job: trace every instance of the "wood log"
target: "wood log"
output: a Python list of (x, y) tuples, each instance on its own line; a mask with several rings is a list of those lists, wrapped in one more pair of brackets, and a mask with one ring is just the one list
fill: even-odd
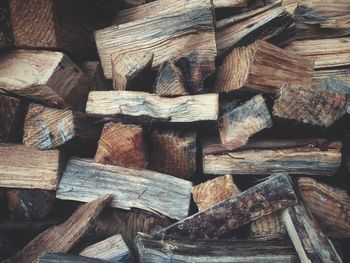
[(110, 262), (114, 262), (123, 261), (123, 262), (131, 260), (131, 255), (130, 251), (126, 245), (121, 235), (118, 235), (114, 235), (100, 242), (94, 244), (83, 249), (79, 254), (81, 256), (100, 259), (106, 260)]
[[(320, 88), (327, 90), (335, 91), (342, 94), (349, 95), (350, 95), (350, 83), (348, 83), (336, 77), (335, 77), (332, 76), (325, 79), (320, 86)], [(347, 110), (348, 112), (348, 109)]]
[(311, 85), (313, 70), (313, 62), (300, 56), (293, 52), (286, 51), (263, 41), (258, 41), (249, 46), (235, 49), (224, 59), (223, 63), (219, 68), (217, 74), (217, 79), (214, 88), (216, 92), (226, 92), (235, 91), (244, 88), (257, 92), (277, 93), (280, 87), (284, 83), (288, 83), (307, 86)]
[(323, 234), (314, 218), (302, 200), (299, 200), (298, 204), (291, 207), (289, 207), (282, 212), (282, 217), (290, 237), (299, 256), (301, 263), (308, 262), (342, 262), (342, 261), (330, 240)]
[(150, 161), (150, 166), (153, 170), (185, 179), (190, 180), (196, 171), (196, 166), (197, 150), (196, 143), (197, 135), (196, 131), (192, 130), (181, 131), (177, 130), (155, 130), (152, 134), (152, 151)]
[(270, 241), (234, 240), (209, 240), (205, 239), (201, 240), (175, 239), (161, 239), (148, 236), (144, 234), (140, 234), (136, 241), (136, 245), (137, 253), (141, 263), (162, 262), (170, 262), (172, 261), (181, 263), (190, 262), (243, 262), (252, 263), (259, 262), (263, 263), (280, 262), (299, 262), (298, 257), (293, 247), (286, 243), (278, 241)]
[(211, 238), (218, 237), (228, 232), (257, 219), (270, 214), (297, 203), (296, 196), (293, 189), (292, 183), (288, 175), (283, 173), (272, 176), (267, 180), (231, 198), (227, 199), (208, 208), (159, 231), (155, 234), (162, 236), (180, 236), (194, 238)]
[[(0, 57), (0, 82), (1, 90), (39, 101), (39, 102), (56, 107), (69, 107), (78, 108), (84, 105), (88, 92), (87, 78), (83, 73), (67, 56), (59, 52), (27, 50), (15, 50), (4, 53)], [(24, 70), (28, 74), (23, 74)]]
[(121, 54), (117, 52), (111, 55), (112, 66), (113, 88), (115, 90), (141, 90), (144, 88), (143, 86), (148, 74), (150, 73), (153, 61), (154, 54), (150, 52), (141, 52), (143, 51), (135, 53), (127, 53)]
[(171, 122), (191, 122), (213, 120), (217, 120), (219, 107), (218, 94), (208, 94), (188, 96), (183, 96), (175, 98), (165, 98), (152, 94), (143, 92), (123, 91), (115, 91), (111, 92), (90, 92), (86, 108), (86, 112), (91, 115), (96, 116), (112, 117), (120, 115), (135, 116), (145, 116), (157, 120), (161, 120)]
[[(45, 252), (45, 253), (41, 255), (38, 259), (37, 263), (107, 263), (112, 261), (110, 261), (80, 256), (58, 253), (49, 253)], [(114, 261), (117, 262), (121, 262), (119, 261)]]
[(2, 160), (0, 164), (0, 187), (13, 188), (26, 188), (33, 189), (54, 190), (57, 188), (59, 177), (62, 161), (62, 156), (58, 150), (51, 150), (43, 152), (31, 147), (27, 147), (23, 145), (9, 144), (0, 144), (0, 159)]
[(25, 118), (23, 142), (28, 146), (35, 146), (41, 150), (53, 149), (63, 145), (75, 139), (97, 140), (100, 134), (100, 128), (94, 124), (92, 119), (83, 113), (69, 110), (64, 110), (51, 108), (37, 104), (30, 104)]
[(13, 47), (14, 45), (13, 38), (10, 21), (9, 1), (2, 1), (0, 4), (0, 48), (4, 48)]
[(252, 222), (249, 235), (250, 239), (261, 240), (283, 239), (286, 235), (286, 229), (282, 220), (280, 213), (275, 213), (263, 217), (253, 222)]
[(335, 77), (349, 84), (350, 86), (350, 67), (346, 67), (348, 68), (334, 68), (318, 70), (315, 70), (313, 76), (312, 86), (316, 87), (321, 85), (321, 83), (325, 81), (325, 79), (329, 78), (330, 77)]
[(104, 125), (103, 131), (99, 141), (97, 150), (94, 161), (98, 163), (115, 165), (129, 168), (142, 169), (146, 169), (148, 162), (148, 152), (147, 152), (143, 129), (141, 127), (134, 125), (125, 125), (121, 123), (113, 123), (111, 122)]
[(293, 175), (305, 175), (330, 176), (335, 174), (338, 170), (340, 166), (342, 156), (341, 151), (342, 145), (341, 141), (314, 140), (261, 140), (247, 145), (246, 149), (243, 148), (239, 151), (230, 151), (209, 139), (203, 141), (203, 171), (207, 174), (238, 174), (267, 175), (273, 172), (286, 172)]
[(230, 108), (220, 117), (218, 121), (219, 125), (219, 129), (221, 141), (224, 147), (231, 150), (238, 148), (246, 144), (251, 136), (266, 128), (272, 127), (272, 122), (269, 111), (266, 104), (264, 99), (261, 95), (257, 95), (250, 100), (239, 106)]
[(333, 187), (317, 181), (311, 178), (302, 177), (298, 181), (298, 189), (305, 203), (319, 224), (324, 233), (328, 236), (334, 238), (350, 238), (350, 198), (346, 191), (342, 189)]
[(111, 81), (105, 79), (104, 76), (103, 72), (102, 67), (99, 61), (85, 61), (79, 65), (81, 69), (87, 77), (88, 78), (88, 82), (92, 85), (89, 90), (103, 91), (110, 90), (112, 89), (112, 85)]
[(40, 234), (30, 242), (19, 252), (9, 259), (6, 263), (19, 263), (24, 262), (26, 263), (37, 262), (37, 258), (44, 252), (56, 252), (63, 253), (67, 252), (90, 230), (94, 221), (100, 213), (104, 206), (107, 205), (110, 200), (110, 196), (106, 195), (95, 200), (87, 204), (81, 206), (74, 212), (70, 218), (60, 225), (49, 228)]
[[(85, 159), (80, 159), (76, 158), (69, 161), (63, 174), (56, 195), (57, 198), (65, 200), (73, 200), (77, 201), (88, 202), (100, 195), (108, 193), (113, 195), (113, 200), (110, 205), (113, 207), (129, 210), (133, 207), (143, 209), (155, 213), (159, 213), (175, 219), (182, 219), (188, 215), (192, 184), (188, 181), (183, 180), (175, 177), (147, 170), (137, 170), (108, 165), (97, 164)], [(116, 182), (111, 186), (110, 181)], [(94, 192), (89, 190), (94, 188)]]

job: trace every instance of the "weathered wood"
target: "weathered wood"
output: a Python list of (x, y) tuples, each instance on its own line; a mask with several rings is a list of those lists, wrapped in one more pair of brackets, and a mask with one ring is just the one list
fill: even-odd
[(152, 94), (144, 92), (126, 91), (100, 92), (90, 92), (86, 108), (86, 112), (91, 115), (98, 116), (111, 117), (120, 115), (135, 116), (145, 116), (153, 119), (164, 120), (171, 122), (191, 122), (211, 120), (217, 120), (219, 107), (218, 94), (208, 94), (188, 96), (184, 96), (173, 98), (165, 98)]
[[(72, 255), (57, 253), (47, 253), (48, 252), (45, 253), (39, 257), (37, 263), (107, 263), (112, 261), (110, 261), (104, 260), (86, 257), (80, 256)], [(114, 262), (118, 262), (120, 261), (116, 261)]]
[(263, 175), (267, 175), (273, 172), (286, 172), (293, 175), (305, 175), (330, 176), (335, 174), (338, 170), (340, 166), (342, 156), (341, 152), (342, 144), (340, 141), (329, 141), (325, 140), (321, 142), (313, 140), (288, 140), (284, 141), (274, 140), (263, 140), (249, 144), (244, 148), (239, 151), (230, 151), (210, 140), (203, 141), (203, 171), (207, 174), (240, 174)]
[(35, 146), (41, 150), (53, 149), (65, 144), (74, 139), (78, 139), (97, 140), (100, 134), (100, 128), (92, 122), (94, 121), (84, 113), (67, 110), (50, 108), (39, 104), (30, 104), (25, 119), (23, 141), (26, 146)]
[(264, 240), (281, 239), (285, 237), (286, 235), (286, 229), (282, 220), (280, 213), (279, 212), (277, 213), (271, 214), (263, 217), (253, 222), (252, 223), (250, 229), (249, 237), (252, 239), (259, 240)]
[[(78, 108), (84, 105), (88, 92), (87, 77), (65, 54), (58, 52), (27, 50), (13, 50), (5, 53), (0, 56), (0, 89), (10, 93), (14, 93), (21, 96), (36, 100), (48, 105), (60, 107), (69, 107)], [(22, 74), (25, 70), (26, 74)]]
[(290, 237), (299, 256), (301, 263), (312, 262), (342, 262), (342, 261), (330, 240), (323, 234), (314, 218), (302, 200), (299, 200), (298, 204), (295, 205), (286, 209), (282, 213), (282, 217)]
[(74, 212), (70, 218), (60, 225), (49, 228), (40, 234), (30, 242), (19, 252), (9, 259), (6, 263), (19, 263), (24, 262), (26, 263), (37, 262), (37, 258), (44, 252), (56, 252), (63, 253), (67, 252), (86, 234), (91, 230), (94, 221), (100, 213), (104, 206), (107, 205), (110, 200), (110, 196), (106, 195), (80, 207)]
[(180, 131), (170, 130), (155, 130), (152, 134), (152, 151), (150, 161), (150, 168), (159, 172), (171, 175), (188, 180), (190, 180), (196, 171), (196, 165), (197, 149), (196, 145), (197, 133), (193, 130)]
[[(325, 79), (320, 86), (320, 88), (324, 89), (338, 92), (349, 96), (350, 94), (350, 83), (348, 83), (339, 78), (331, 76)], [(348, 108), (347, 106), (347, 110), (348, 112)]]
[(218, 237), (228, 232), (257, 219), (270, 214), (297, 203), (296, 196), (294, 192), (291, 180), (287, 174), (276, 174), (267, 180), (231, 198), (227, 199), (193, 215), (157, 232), (157, 235), (181, 236), (195, 238), (208, 238)]
[(61, 166), (62, 157), (58, 150), (51, 150), (43, 152), (31, 147), (27, 147), (23, 145), (9, 144), (0, 144), (0, 157), (1, 161), (0, 166), (0, 187), (15, 188), (44, 189), (42, 190), (54, 190), (57, 188)]
[(90, 91), (93, 90), (102, 91), (111, 90), (112, 88), (112, 83), (110, 80), (106, 80), (104, 77), (103, 71), (101, 65), (99, 61), (86, 61), (79, 64), (79, 65), (81, 69), (87, 77), (88, 78), (88, 82), (91, 84)]
[(302, 177), (298, 181), (298, 186), (299, 192), (308, 207), (319, 224), (324, 233), (328, 236), (334, 238), (350, 238), (350, 198), (346, 191), (342, 189), (333, 187), (317, 181), (311, 178)]
[(0, 48), (4, 48), (13, 47), (14, 45), (13, 38), (10, 21), (9, 1), (1, 1), (0, 6)]
[(147, 210), (151, 212), (158, 213), (177, 219), (181, 219), (187, 216), (190, 202), (192, 184), (190, 182), (171, 176), (147, 170), (137, 170), (114, 166), (94, 163), (89, 160), (76, 158), (69, 161), (63, 174), (56, 195), (59, 199), (80, 201), (87, 202), (93, 200), (97, 196), (108, 193), (113, 195), (113, 199), (110, 206), (130, 210), (132, 207)]
[(110, 262), (127, 261), (131, 259), (131, 255), (130, 251), (126, 245), (121, 235), (114, 235), (100, 242), (94, 244), (83, 249), (79, 254), (81, 256), (100, 259), (107, 260)]
[(218, 119), (220, 136), (223, 146), (231, 150), (238, 148), (246, 144), (251, 136), (266, 128), (272, 127), (272, 122), (269, 111), (266, 104), (264, 99), (261, 95), (257, 95), (250, 100), (241, 105), (237, 107), (232, 107), (225, 111), (223, 115)]
[(148, 153), (144, 136), (144, 132), (141, 127), (134, 125), (125, 125), (121, 123), (113, 123), (111, 122), (104, 125), (103, 131), (99, 140), (97, 150), (94, 161), (98, 163), (115, 165), (129, 168), (142, 169), (146, 168), (148, 163)]
[(307, 86), (311, 85), (313, 70), (313, 62), (306, 59), (293, 52), (286, 51), (263, 41), (258, 41), (246, 47), (236, 48), (224, 59), (223, 63), (219, 68), (217, 74), (217, 79), (214, 88), (216, 92), (227, 92), (234, 91), (245, 88), (258, 92), (277, 93), (280, 86), (284, 83), (289, 83), (297, 85), (303, 85)]
[(144, 89), (145, 81), (147, 77), (151, 70), (154, 54), (150, 52), (142, 52), (120, 54), (120, 52), (115, 53), (111, 55), (112, 67), (113, 89), (116, 90), (140, 90)]
[(350, 67), (346, 67), (348, 68), (333, 68), (329, 69), (315, 70), (313, 75), (313, 79), (312, 86), (318, 87), (316, 86), (318, 86), (328, 78), (331, 77), (335, 77), (349, 84), (350, 86)]

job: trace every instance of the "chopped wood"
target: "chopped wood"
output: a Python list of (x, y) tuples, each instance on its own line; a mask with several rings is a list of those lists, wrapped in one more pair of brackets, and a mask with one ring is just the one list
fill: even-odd
[(88, 81), (92, 86), (90, 87), (90, 91), (93, 90), (102, 91), (111, 90), (112, 88), (112, 83), (104, 78), (102, 67), (99, 61), (85, 61), (79, 65), (81, 69), (86, 75), (88, 77)]
[(65, 200), (73, 200), (77, 201), (88, 202), (103, 194), (107, 193), (112, 194), (113, 199), (110, 205), (113, 207), (129, 210), (134, 207), (146, 210), (155, 213), (159, 213), (175, 219), (182, 219), (188, 215), (192, 184), (190, 182), (171, 176), (147, 170), (137, 170), (109, 165), (105, 165), (94, 163), (87, 159), (76, 159), (70, 159), (62, 176), (56, 195), (57, 198)]
[(86, 108), (86, 112), (91, 115), (98, 116), (111, 117), (120, 115), (135, 116), (143, 116), (150, 117), (157, 120), (166, 120), (170, 122), (191, 122), (213, 120), (217, 120), (219, 107), (218, 94), (208, 94), (188, 96), (184, 96), (173, 98), (168, 98), (160, 97), (156, 95), (144, 92), (127, 91), (99, 92), (90, 92)]
[(315, 70), (313, 75), (313, 79), (312, 86), (318, 86), (326, 79), (330, 77), (335, 77), (349, 84), (350, 86), (350, 67), (346, 68), (334, 68), (318, 70)]
[(246, 144), (251, 136), (266, 128), (269, 128), (272, 124), (270, 114), (264, 99), (261, 95), (257, 95), (250, 100), (239, 106), (230, 108), (220, 117), (218, 121), (221, 141), (224, 147), (232, 150), (240, 147)]
[(150, 52), (145, 52), (141, 51), (136, 53), (127, 53), (121, 54), (117, 52), (111, 55), (112, 66), (113, 88), (115, 90), (140, 90), (144, 89), (143, 85), (145, 85), (145, 80), (150, 72), (151, 70), (154, 54)]
[(11, 263), (19, 263), (24, 262), (26, 263), (37, 262), (37, 258), (44, 252), (55, 252), (64, 253), (68, 251), (91, 230), (94, 221), (100, 213), (104, 206), (107, 205), (111, 198), (107, 194), (87, 204), (81, 206), (74, 212), (70, 218), (60, 225), (49, 228), (40, 234), (30, 242), (19, 252), (12, 257), (6, 262)]
[(286, 235), (286, 229), (282, 220), (280, 213), (275, 213), (263, 217), (255, 221), (251, 224), (249, 237), (252, 239), (258, 240), (262, 240), (283, 239)]
[(100, 134), (100, 130), (98, 126), (94, 125), (93, 120), (83, 113), (69, 110), (56, 109), (37, 104), (30, 104), (25, 118), (23, 142), (28, 146), (36, 146), (38, 149), (43, 150), (52, 149), (65, 144), (74, 139), (79, 139), (96, 140)]
[(57, 188), (61, 166), (62, 157), (58, 150), (51, 150), (43, 152), (31, 147), (27, 147), (23, 145), (9, 144), (0, 144), (0, 157), (1, 161), (0, 166), (0, 187), (13, 188), (26, 188), (33, 189), (54, 190)]
[(316, 219), (324, 233), (328, 236), (334, 238), (350, 238), (350, 198), (345, 190), (327, 185), (310, 178), (303, 177), (298, 180), (298, 187), (300, 194), (313, 215)]
[(196, 162), (197, 152), (196, 141), (197, 135), (196, 131), (192, 130), (181, 131), (177, 130), (155, 130), (152, 134), (152, 150), (150, 162), (150, 166), (153, 170), (185, 179), (190, 180), (196, 171)]
[(238, 228), (243, 225), (297, 203), (297, 199), (293, 189), (291, 180), (287, 174), (276, 174), (267, 180), (235, 196), (220, 202), (204, 210), (182, 220), (172, 225), (157, 232), (157, 235), (168, 236), (179, 236), (195, 238), (211, 238), (218, 237), (230, 231)]
[(335, 175), (339, 168), (341, 163), (342, 153), (341, 155), (342, 142), (338, 141), (330, 141), (326, 140), (322, 141), (312, 140), (263, 140), (249, 144), (244, 148), (239, 151), (230, 151), (211, 140), (205, 140), (203, 143), (203, 170), (205, 174), (239, 174), (262, 175), (267, 175), (273, 172), (286, 172), (293, 175), (307, 175), (328, 176)]
[[(78, 108), (84, 105), (88, 92), (87, 77), (67, 56), (60, 52), (25, 50), (13, 50), (5, 53), (0, 56), (0, 80), (1, 90), (39, 101), (44, 104), (59, 107), (69, 107)], [(26, 74), (22, 74), (25, 70)]]
[[(321, 83), (320, 88), (324, 89), (329, 90), (335, 91), (341, 93), (341, 94), (350, 95), (350, 83), (348, 83), (336, 77), (335, 77), (332, 76), (327, 78)], [(347, 111), (349, 111), (348, 106), (347, 107)]]
[(300, 56), (293, 52), (286, 51), (263, 41), (258, 41), (246, 47), (236, 48), (224, 59), (223, 63), (219, 68), (217, 74), (217, 80), (215, 86), (215, 92), (227, 92), (239, 90), (245, 88), (258, 92), (277, 93), (281, 85), (285, 83), (290, 83), (296, 85), (302, 85), (307, 86), (311, 85), (313, 70), (313, 62)]
[[(58, 253), (49, 253), (45, 252), (45, 253), (41, 255), (38, 259), (37, 263), (107, 263), (112, 261), (107, 261), (105, 260), (92, 258), (66, 254)], [(118, 261), (117, 261), (115, 262), (120, 262)]]

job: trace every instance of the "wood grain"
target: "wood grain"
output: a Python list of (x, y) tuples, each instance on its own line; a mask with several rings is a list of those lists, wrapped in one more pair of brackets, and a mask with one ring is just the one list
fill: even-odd
[(278, 213), (271, 214), (263, 217), (253, 222), (252, 222), (249, 235), (250, 239), (261, 240), (284, 239), (286, 236), (287, 232), (284, 224), (281, 217), (281, 215), (278, 211)]
[(346, 67), (347, 68), (334, 68), (318, 70), (315, 70), (313, 75), (313, 79), (312, 86), (316, 87), (320, 85), (326, 79), (330, 77), (335, 77), (349, 84), (350, 86), (350, 68)]
[(41, 255), (38, 259), (37, 263), (107, 263), (111, 261), (109, 261), (98, 259), (85, 257), (73, 255), (58, 253), (49, 253), (45, 252), (45, 253)]

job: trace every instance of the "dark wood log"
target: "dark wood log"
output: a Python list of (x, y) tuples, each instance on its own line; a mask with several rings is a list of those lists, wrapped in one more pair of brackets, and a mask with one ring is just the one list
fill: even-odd
[(9, 5), (9, 1), (1, 1), (0, 6), (0, 48), (4, 48), (13, 47), (14, 45), (13, 37), (11, 27), (10, 14)]
[(297, 203), (297, 199), (293, 189), (291, 180), (287, 174), (282, 173), (274, 175), (267, 180), (231, 198), (227, 199), (193, 215), (157, 232), (156, 235), (163, 236), (179, 236), (195, 238), (211, 238), (218, 237), (241, 226), (265, 216)]
[(104, 77), (103, 71), (101, 65), (99, 61), (85, 61), (79, 65), (81, 69), (85, 74), (88, 78), (88, 81), (91, 85), (90, 90), (102, 91), (111, 90), (112, 88), (112, 83), (110, 80), (106, 80)]
[[(44, 253), (39, 257), (37, 262), (40, 263), (107, 263), (112, 261), (110, 261), (104, 260), (86, 257), (81, 256), (71, 255), (59, 253)], [(117, 262), (121, 262), (119, 261), (114, 261)]]

